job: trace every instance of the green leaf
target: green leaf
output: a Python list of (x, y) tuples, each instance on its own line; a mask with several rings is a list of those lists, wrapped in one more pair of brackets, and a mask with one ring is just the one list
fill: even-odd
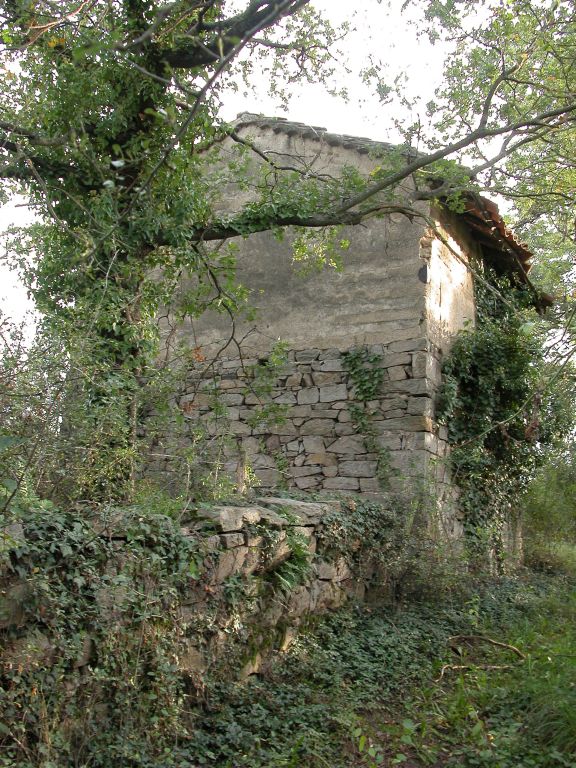
[(25, 439), (9, 435), (0, 435), (0, 453), (21, 444), (25, 442)]
[(3, 478), (0, 482), (8, 491), (10, 494), (17, 490), (18, 486), (18, 482), (12, 478)]

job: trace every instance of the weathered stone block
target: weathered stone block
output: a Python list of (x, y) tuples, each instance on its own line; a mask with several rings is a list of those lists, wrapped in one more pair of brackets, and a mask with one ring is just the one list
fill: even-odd
[(331, 348), (320, 349), (319, 360), (336, 359), (340, 356), (340, 350), (336, 347), (329, 347)]
[(439, 360), (432, 353), (424, 352), (418, 352), (412, 355), (412, 369), (414, 378), (429, 378), (433, 383), (438, 384), (441, 382), (441, 368)]
[(237, 390), (237, 393), (242, 394), (242, 390), (239, 385), (240, 383), (236, 377), (231, 374), (227, 374), (232, 378), (222, 378), (219, 382), (219, 388), (224, 391)]
[(356, 433), (357, 430), (355, 428), (351, 423), (337, 423), (335, 426), (335, 434), (338, 436), (352, 435)]
[(318, 474), (314, 476), (300, 477), (295, 477), (295, 483), (298, 488), (302, 490), (317, 487), (320, 481)]
[[(278, 435), (269, 435), (265, 440), (265, 445), (267, 450), (271, 453), (273, 453), (279, 450), (281, 445), (280, 440)], [(256, 444), (256, 449), (251, 448), (251, 453), (255, 453), (259, 451), (259, 442), (256, 438), (252, 438)]]
[(245, 423), (240, 421), (234, 421), (227, 425), (227, 429), (231, 434), (238, 435), (252, 435), (252, 428)]
[(320, 349), (311, 349), (309, 350), (295, 351), (295, 357), (296, 361), (301, 362), (309, 362), (313, 361), (317, 359), (320, 353)]
[(347, 388), (345, 384), (338, 384), (336, 385), (320, 387), (320, 402), (331, 402), (347, 399)]
[(244, 545), (245, 541), (244, 533), (229, 533), (220, 535), (220, 540), (222, 544), (225, 549), (232, 549)]
[(429, 379), (408, 379), (400, 381), (391, 381), (393, 380), (384, 381), (382, 385), (382, 394), (387, 395), (393, 393), (405, 393), (409, 395), (425, 395), (432, 396), (436, 389), (433, 384)]
[(312, 584), (310, 590), (311, 601), (310, 602), (310, 610), (323, 610), (329, 607), (335, 608), (344, 604), (347, 598), (345, 592), (334, 583), (330, 581), (317, 581)]
[(262, 666), (262, 655), (258, 652), (250, 659), (245, 663), (239, 675), (239, 679), (243, 681), (247, 680), (251, 675), (258, 674)]
[(253, 469), (269, 469), (275, 467), (275, 463), (272, 457), (268, 455), (259, 453), (260, 454), (253, 455), (250, 460)]
[(267, 426), (263, 425), (259, 430), (254, 429), (254, 435), (261, 431), (264, 433), (268, 432), (272, 434), (291, 436), (298, 436), (298, 430), (290, 420), (287, 420), (280, 423), (272, 424)]
[(384, 431), (433, 431), (433, 421), (428, 417), (420, 415), (405, 415), (399, 418), (388, 418), (383, 421), (379, 422), (375, 425), (380, 434)]
[(308, 421), (300, 428), (302, 433), (315, 436), (328, 436), (333, 434), (333, 422), (328, 419), (312, 419)]
[(224, 551), (219, 555), (217, 564), (213, 574), (213, 583), (220, 584), (226, 579), (235, 574), (240, 572), (249, 552), (247, 547), (243, 546)]
[(258, 469), (254, 471), (255, 476), (260, 484), (267, 487), (272, 487), (276, 485), (281, 482), (281, 476), (280, 472), (276, 469), (269, 468), (271, 469)]
[(261, 510), (262, 519), (266, 524), (268, 526), (274, 528), (284, 528), (287, 523), (286, 519), (279, 514), (273, 510), (265, 508)]
[(390, 381), (400, 381), (408, 378), (405, 368), (402, 366), (393, 366), (387, 369), (387, 373)]
[(266, 562), (266, 570), (273, 570), (290, 557), (292, 551), (286, 537), (286, 533), (283, 531), (279, 540), (274, 547), (271, 553), (269, 553)]
[(330, 360), (325, 360), (317, 362), (312, 363), (312, 371), (333, 372), (340, 372), (344, 370), (342, 360), (338, 359), (334, 359)]
[(315, 385), (318, 386), (334, 385), (341, 384), (342, 374), (338, 372), (312, 372), (312, 379)]
[(296, 398), (296, 394), (289, 392), (284, 392), (273, 397), (273, 402), (279, 404), (283, 404), (292, 405), (296, 404), (297, 400)]
[[(402, 450), (402, 435), (398, 433), (395, 434), (389, 433), (384, 429), (382, 433), (377, 438), (378, 445), (382, 448), (390, 450)], [(380, 422), (383, 427), (386, 422)]]
[(388, 346), (388, 352), (401, 352), (420, 351), (418, 350), (427, 351), (429, 348), (429, 339), (422, 337), (418, 338), (391, 342)]
[(299, 391), (297, 396), (298, 404), (302, 405), (311, 404), (319, 402), (320, 393), (318, 387), (312, 387), (308, 388), (304, 388)]
[(407, 352), (402, 353), (388, 353), (384, 355), (382, 362), (380, 367), (387, 368), (401, 366), (410, 365), (412, 361), (412, 355)]
[(243, 404), (244, 400), (244, 396), (241, 394), (227, 392), (220, 394), (219, 399), (226, 405), (239, 405)]
[(325, 466), (335, 466), (338, 462), (334, 454), (331, 454), (324, 452), (321, 453), (315, 453), (308, 455), (305, 461), (306, 464), (315, 464)]
[(413, 397), (408, 400), (407, 413), (411, 415), (421, 415), (431, 418), (434, 414), (434, 409), (433, 400), (429, 397), (423, 396), (425, 397)]
[(311, 417), (312, 413), (312, 409), (311, 405), (298, 405), (291, 408), (289, 412), (290, 417), (294, 419), (299, 418), (304, 418)]
[(400, 451), (392, 451), (390, 454), (391, 467), (398, 472), (401, 477), (410, 478), (421, 478), (423, 483), (428, 475), (431, 455), (428, 451), (422, 450), (402, 450)]
[(320, 560), (316, 562), (314, 568), (315, 572), (318, 578), (322, 580), (332, 580), (336, 578), (337, 570), (335, 563), (324, 561), (325, 560)]
[(352, 477), (373, 477), (377, 469), (377, 462), (373, 461), (341, 461), (339, 467), (340, 473), (345, 476)]
[(363, 439), (360, 437), (347, 436), (339, 438), (329, 445), (326, 449), (327, 452), (341, 454), (362, 454), (366, 453)]
[(295, 388), (300, 387), (302, 379), (302, 375), (300, 373), (296, 373), (291, 375), (287, 377), (285, 384), (289, 388)]
[[(198, 513), (200, 518), (211, 521), (221, 532), (239, 531), (242, 527), (244, 523), (244, 508), (240, 507), (229, 507), (221, 506), (219, 507), (209, 507), (200, 509)], [(255, 511), (255, 522), (260, 522), (260, 513)]]
[(327, 407), (323, 404), (319, 404), (311, 407), (313, 408), (312, 414), (313, 418), (320, 418), (331, 419), (336, 420), (338, 416), (338, 411)]
[(290, 616), (294, 617), (298, 617), (308, 613), (311, 609), (311, 598), (309, 588), (303, 585), (301, 585), (294, 590), (290, 596), (287, 609)]
[(289, 471), (293, 477), (304, 477), (322, 473), (322, 467), (318, 466), (305, 465), (300, 467), (291, 467)]
[(324, 452), (325, 442), (323, 437), (317, 437), (305, 436), (303, 439), (304, 452), (309, 453), (320, 453)]
[(332, 490), (359, 490), (359, 482), (357, 478), (345, 477), (335, 477), (333, 478), (326, 478), (323, 483), (324, 488)]

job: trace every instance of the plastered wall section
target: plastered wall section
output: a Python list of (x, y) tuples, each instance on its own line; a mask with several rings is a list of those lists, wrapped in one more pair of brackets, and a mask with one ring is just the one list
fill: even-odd
[(458, 332), (468, 327), (473, 327), (475, 322), (475, 304), (473, 278), (474, 264), (480, 263), (479, 247), (454, 215), (432, 208), (431, 215), (434, 219), (434, 226), (422, 237), (420, 252), (426, 274), (425, 310), (428, 344), (428, 354), (425, 362), (426, 376), (433, 389), (433, 430), (435, 438), (435, 455), (431, 456), (426, 469), (427, 482), (437, 499), (443, 525), (455, 536), (459, 536), (462, 530), (458, 507), (458, 490), (451, 477), (449, 464), (447, 460), (449, 450), (446, 427), (438, 423), (435, 417), (437, 396), (441, 378), (442, 361), (449, 352)]
[[(358, 345), (413, 339), (421, 336), (424, 310), (424, 286), (418, 279), (421, 224), (409, 222), (405, 217), (396, 214), (384, 219), (373, 219), (361, 226), (347, 227), (338, 232), (337, 238), (350, 241), (350, 248), (342, 253), (344, 267), (341, 273), (329, 268), (303, 277), (293, 265), (290, 232), (282, 243), (270, 233), (255, 234), (246, 239), (234, 238), (237, 249), (237, 278), (249, 291), (249, 302), (256, 312), (253, 318), (235, 318), (235, 337), (243, 340), (243, 347), (249, 355), (268, 350), (277, 339), (283, 339), (294, 349), (335, 347), (345, 349)], [(272, 156), (278, 165), (289, 165), (321, 175), (337, 175), (347, 164), (366, 174), (378, 165), (378, 159), (353, 151), (266, 129), (256, 135), (254, 129), (245, 128), (243, 134)], [(180, 332), (207, 352), (220, 348), (232, 335), (232, 323), (227, 315), (210, 312), (184, 326)], [(233, 184), (222, 186), (220, 209), (224, 215), (237, 209), (250, 200), (251, 192)], [(228, 139), (221, 151), (221, 162), (234, 156), (236, 146)]]
[(475, 304), (473, 278), (474, 264), (482, 263), (479, 247), (454, 215), (433, 209), (432, 214), (435, 219), (435, 226), (421, 242), (421, 257), (427, 267), (425, 298), (427, 329), (429, 339), (440, 351), (443, 356), (448, 352), (458, 332), (469, 326), (473, 327), (475, 320)]

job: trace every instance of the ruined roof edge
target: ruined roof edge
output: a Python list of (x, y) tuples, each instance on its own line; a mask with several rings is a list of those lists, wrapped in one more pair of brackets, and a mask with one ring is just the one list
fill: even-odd
[[(323, 141), (330, 146), (339, 146), (355, 150), (361, 154), (366, 154), (372, 151), (385, 151), (398, 150), (399, 147), (388, 142), (377, 141), (366, 137), (359, 137), (343, 134), (330, 133), (325, 127), (308, 125), (301, 122), (290, 121), (286, 118), (276, 117), (271, 117), (259, 114), (247, 112), (241, 112), (233, 123), (237, 128), (255, 126), (261, 128), (267, 128), (277, 133), (283, 133), (290, 136), (296, 135), (303, 138)], [(403, 149), (407, 155), (417, 155), (414, 150), (407, 147)]]
[[(290, 121), (286, 118), (273, 117), (247, 112), (241, 112), (233, 123), (237, 128), (253, 126), (268, 129), (274, 132), (323, 142), (330, 146), (338, 146), (356, 151), (361, 154), (380, 151), (402, 150), (407, 156), (416, 156), (418, 152), (409, 148), (361, 137), (332, 133), (323, 127), (310, 125), (300, 122)], [(494, 202), (483, 196), (466, 192), (466, 208), (462, 216), (469, 227), (490, 240), (496, 250), (513, 257), (525, 275), (529, 272), (533, 255), (526, 244), (522, 243), (507, 226), (499, 211), (498, 207)]]

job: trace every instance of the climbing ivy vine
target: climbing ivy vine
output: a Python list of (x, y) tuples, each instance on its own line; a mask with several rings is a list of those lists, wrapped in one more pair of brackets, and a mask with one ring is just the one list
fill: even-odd
[(371, 413), (369, 403), (378, 398), (384, 375), (384, 371), (381, 365), (381, 356), (365, 346), (345, 352), (342, 357), (344, 370), (348, 373), (355, 392), (355, 402), (350, 405), (350, 412), (354, 426), (357, 432), (363, 436), (367, 451), (376, 455), (377, 459), (377, 478), (382, 489), (386, 488), (388, 484), (389, 460), (388, 451), (381, 446), (378, 440)]
[(535, 332), (531, 293), (527, 288), (515, 286), (489, 273), (487, 285), (477, 285), (477, 323), (460, 333), (443, 367), (444, 381), (439, 404), (440, 419), (447, 425), (451, 448), (450, 461), (453, 477), (461, 492), (459, 503), (465, 515), (465, 525), (471, 544), (484, 550), (486, 546), (498, 548), (505, 523), (513, 512), (516, 499), (545, 457), (547, 448), (567, 432), (570, 422), (570, 416), (561, 394), (546, 383), (550, 371), (545, 358), (542, 335)]

